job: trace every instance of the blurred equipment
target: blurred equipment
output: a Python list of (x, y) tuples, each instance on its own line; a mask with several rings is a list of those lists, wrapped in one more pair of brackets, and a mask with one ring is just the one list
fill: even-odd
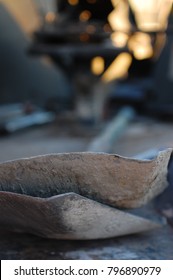
[[(128, 75), (127, 79), (119, 81), (110, 93), (109, 101), (107, 105), (111, 116), (119, 106), (130, 105), (137, 109), (137, 113), (149, 114), (153, 116), (163, 116), (168, 115), (169, 117), (173, 115), (173, 99), (172, 95), (173, 85), (171, 73), (172, 58), (172, 13), (169, 18), (172, 8), (172, 0), (151, 0), (141, 0), (139, 1), (133, 0), (127, 1), (116, 1), (112, 1), (115, 7), (114, 14), (108, 19), (112, 20), (112, 26), (114, 31), (112, 39), (115, 42), (119, 41), (121, 43), (127, 44), (129, 50), (132, 54), (133, 59), (128, 71)], [(124, 13), (122, 8), (124, 5), (126, 12), (126, 21), (121, 22), (116, 20), (117, 6), (118, 5)], [(117, 29), (120, 25), (121, 36), (117, 34)]]
[(134, 12), (136, 24), (137, 24), (138, 29), (144, 32), (154, 32), (165, 31), (167, 27), (168, 21), (168, 17), (171, 11), (172, 5), (172, 0), (128, 0), (130, 6)]
[[(35, 32), (34, 42), (30, 49), (31, 54), (49, 55), (58, 66), (61, 66), (72, 87), (72, 91), (71, 102), (79, 119), (88, 123), (96, 123), (101, 121), (103, 117), (103, 108), (109, 92), (109, 83), (105, 83), (104, 80), (108, 80), (106, 72), (110, 65), (117, 57), (119, 65), (113, 78), (126, 74), (126, 66), (118, 59), (119, 55), (125, 55), (129, 52), (126, 46), (121, 47), (113, 45), (110, 37), (112, 29), (108, 21), (108, 15), (113, 9), (112, 1), (101, 1), (57, 1), (57, 11), (51, 19), (48, 17), (49, 13), (46, 11), (41, 29)], [(123, 73), (119, 73), (123, 67)], [(103, 74), (103, 81), (101, 78)], [(127, 67), (129, 67), (130, 62)]]
[(44, 55), (49, 55), (57, 66), (61, 67), (72, 86), (71, 103), (79, 119), (86, 122), (95, 123), (101, 122), (105, 116), (105, 106), (108, 113), (106, 117), (112, 117), (122, 105), (132, 105), (138, 112), (147, 113), (153, 113), (153, 102), (157, 97), (157, 91), (155, 83), (155, 75), (156, 67), (159, 63), (160, 55), (166, 43), (168, 37), (166, 34), (168, 23), (168, 18), (171, 11), (172, 4), (172, 0), (159, 0), (145, 1), (125, 0), (95, 1), (85, 0), (51, 1), (48, 6), (46, 1), (36, 1), (41, 11), (43, 23), (40, 29), (35, 32), (34, 37), (34, 41), (30, 49), (31, 54)]
[[(28, 1), (24, 1), (16, 0), (15, 2), (10, 0), (4, 1), (2, 5), (0, 0), (0, 60), (0, 104), (19, 103), (25, 103), (28, 99), (34, 104), (43, 107), (45, 104), (48, 98), (61, 98), (62, 109), (67, 99), (68, 101), (69, 92), (67, 84), (61, 72), (49, 63), (39, 59), (34, 59), (26, 53), (28, 46), (30, 43), (30, 38), (23, 31), (20, 27), (22, 25), (27, 32), (31, 31), (31, 26), (27, 24), (28, 20), (24, 19), (27, 12), (29, 13), (29, 19), (33, 18), (31, 9), (29, 9)], [(18, 24), (20, 21), (21, 25)], [(26, 17), (28, 19), (28, 14)], [(28, 7), (29, 11), (27, 11)]]
[(101, 134), (96, 137), (90, 144), (88, 148), (89, 153), (90, 152), (103, 152), (110, 153), (112, 152), (112, 148), (114, 145), (117, 139), (119, 139), (123, 133), (126, 129), (130, 121), (134, 119), (135, 115), (135, 113), (133, 109), (129, 107), (123, 107), (118, 113), (118, 115), (109, 122), (101, 133)]
[(4, 105), (0, 106), (0, 134), (9, 134), (29, 127), (41, 125), (53, 122), (55, 119), (55, 114), (51, 112), (47, 112), (40, 109), (31, 104), (31, 103), (27, 102), (26, 104), (14, 104)]

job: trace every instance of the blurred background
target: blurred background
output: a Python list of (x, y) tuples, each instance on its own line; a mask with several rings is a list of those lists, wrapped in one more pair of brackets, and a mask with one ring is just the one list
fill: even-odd
[(66, 0), (0, 0), (0, 161), (49, 153), (88, 151), (99, 152), (118, 153), (122, 155), (143, 158), (153, 158), (159, 150), (173, 146), (173, 28), (172, 0)]
[[(21, 158), (52, 153), (79, 152), (101, 152), (114, 153), (140, 159), (150, 159), (156, 156), (159, 151), (168, 147), (173, 147), (173, 19), (172, 0), (0, 0), (0, 162)], [(173, 236), (172, 232), (173, 218), (173, 171), (172, 161), (168, 175), (169, 186), (164, 193), (150, 204), (133, 212), (138, 215), (153, 219), (168, 219), (166, 225), (150, 233), (98, 241), (68, 241), (48, 240), (33, 236), (17, 234), (1, 234), (0, 243), (0, 259), (172, 259), (173, 251)]]

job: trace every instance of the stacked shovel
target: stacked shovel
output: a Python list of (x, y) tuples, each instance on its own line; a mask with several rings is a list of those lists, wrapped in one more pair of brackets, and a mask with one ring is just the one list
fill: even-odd
[(117, 155), (102, 153), (75, 153), (53, 154), (5, 162), (0, 164), (0, 229), (18, 232), (25, 232), (48, 238), (63, 239), (82, 239), (99, 239), (120, 236), (140, 232), (157, 228), (159, 224), (150, 220), (128, 213), (128, 209), (137, 208), (146, 204), (163, 191), (168, 185), (167, 181), (168, 165), (172, 153), (172, 149), (168, 149), (159, 153), (155, 159), (151, 160), (140, 160), (127, 158)]

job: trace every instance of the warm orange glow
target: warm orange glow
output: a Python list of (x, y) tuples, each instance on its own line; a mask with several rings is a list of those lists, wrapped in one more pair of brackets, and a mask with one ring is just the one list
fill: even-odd
[(84, 12), (83, 10), (79, 16), (80, 21), (88, 21), (89, 20), (91, 16), (91, 12), (87, 10), (84, 10)]
[(117, 56), (117, 57), (108, 68), (105, 72), (102, 77), (102, 80), (105, 82), (110, 82), (117, 79), (125, 77), (127, 74), (128, 76), (128, 70), (132, 62), (132, 56), (129, 54), (124, 52)]
[(88, 42), (90, 37), (89, 36), (87, 33), (81, 33), (79, 38), (81, 42)]
[(156, 35), (155, 42), (155, 47), (154, 54), (154, 58), (158, 58), (160, 55), (166, 43), (167, 39), (167, 35), (164, 33), (159, 33)]
[(134, 50), (134, 55), (137, 60), (142, 60), (151, 58), (153, 55), (153, 50), (150, 46), (150, 48), (146, 48), (142, 46), (139, 47)]
[(79, 2), (79, 0), (68, 0), (68, 3), (73, 6), (77, 5)]
[(56, 18), (56, 14), (53, 12), (48, 12), (45, 17), (45, 20), (48, 22), (53, 22)]
[(128, 31), (131, 29), (131, 25), (129, 19), (128, 20), (129, 10), (129, 6), (127, 1), (123, 0), (120, 1), (116, 0), (112, 0), (112, 3), (115, 9), (108, 15), (108, 20), (113, 30), (117, 31)]
[(133, 52), (134, 57), (139, 60), (141, 60), (149, 58), (153, 56), (153, 49), (151, 43), (151, 39), (149, 35), (141, 32), (136, 32), (129, 40), (128, 45), (129, 49)]
[(103, 57), (98, 57), (100, 56), (93, 58), (91, 62), (91, 70), (93, 74), (98, 75), (102, 74), (104, 72), (105, 62)]
[(107, 22), (103, 27), (103, 30), (106, 32), (111, 32), (112, 31), (110, 26)]
[(139, 29), (143, 31), (152, 31), (165, 30), (167, 26), (167, 22), (169, 14), (171, 10), (173, 0), (129, 0), (130, 5), (135, 14), (135, 18)]
[(126, 34), (122, 32), (113, 32), (111, 35), (111, 39), (114, 46), (119, 47), (124, 47), (127, 43), (129, 36)]
[(93, 25), (88, 25), (86, 28), (86, 32), (90, 33), (91, 34), (95, 33), (96, 29), (97, 28)]

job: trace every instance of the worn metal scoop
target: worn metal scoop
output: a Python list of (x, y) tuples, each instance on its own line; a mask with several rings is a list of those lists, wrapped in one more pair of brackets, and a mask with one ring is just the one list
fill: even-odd
[(172, 150), (171, 148), (159, 153), (156, 159), (149, 161), (147, 160), (143, 161), (121, 157), (117, 155), (90, 153), (77, 153), (48, 155), (13, 161), (0, 164), (0, 226), (4, 228), (12, 230), (32, 233), (50, 238), (71, 239), (91, 239), (112, 237), (141, 231), (151, 229), (158, 225), (148, 220), (138, 217), (109, 206), (121, 208), (135, 208), (143, 205), (163, 191), (167, 184), (167, 169)]

